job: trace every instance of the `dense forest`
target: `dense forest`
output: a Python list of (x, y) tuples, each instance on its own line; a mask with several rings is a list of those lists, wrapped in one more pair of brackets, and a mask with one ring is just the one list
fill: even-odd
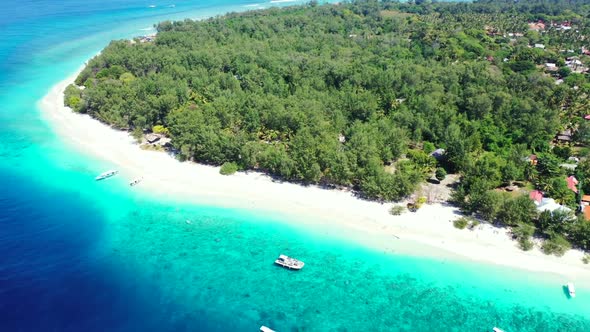
[[(445, 172), (462, 174), (452, 198), (466, 213), (510, 226), (524, 249), (531, 248), (530, 236), (537, 233), (547, 238), (546, 252), (561, 253), (570, 243), (590, 250), (590, 224), (570, 213), (538, 213), (528, 194), (519, 195), (498, 190), (518, 183), (523, 191), (536, 189), (575, 211), (583, 192), (590, 192), (590, 164), (585, 146), (590, 140), (590, 125), (585, 122), (590, 84), (583, 68), (590, 58), (584, 53), (590, 31), (590, 1), (499, 1), (486, 0), (467, 3), (368, 1), (320, 5), (312, 1), (305, 6), (230, 14), (201, 21), (161, 22), (154, 40), (113, 41), (101, 54), (90, 61), (65, 94), (65, 103), (77, 112), (86, 113), (117, 128), (133, 131), (136, 138), (155, 130), (168, 136), (180, 158), (219, 165), (230, 163), (238, 168), (261, 170), (279, 178), (293, 181), (350, 187), (366, 198), (390, 201), (408, 197), (422, 181)], [(565, 179), (573, 174), (580, 183), (576, 191), (570, 189)], [(555, 136), (564, 130), (570, 133), (566, 140), (557, 142)], [(573, 167), (560, 167), (574, 157), (580, 162)], [(435, 160), (432, 151), (445, 149), (443, 157)]]

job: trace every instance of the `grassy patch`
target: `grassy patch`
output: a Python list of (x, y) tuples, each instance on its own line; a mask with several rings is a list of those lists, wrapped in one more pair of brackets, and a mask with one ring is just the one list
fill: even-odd
[(406, 211), (406, 207), (399, 205), (395, 205), (391, 207), (389, 211), (390, 214), (396, 216), (400, 215)]
[(233, 174), (237, 172), (238, 168), (237, 164), (232, 162), (226, 162), (221, 166), (220, 170), (220, 174), (225, 175), (229, 175)]
[(460, 229), (465, 229), (470, 223), (470, 222), (469, 218), (465, 217), (461, 217), (453, 221), (453, 224), (455, 228)]
[(160, 145), (144, 144), (143, 144), (139, 146), (142, 150), (153, 151), (157, 151), (164, 152), (165, 150), (165, 148)]

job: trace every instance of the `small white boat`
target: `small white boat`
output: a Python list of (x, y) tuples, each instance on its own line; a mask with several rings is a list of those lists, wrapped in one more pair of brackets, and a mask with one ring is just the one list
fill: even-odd
[(505, 331), (497, 327), (494, 327), (493, 330), (493, 332), (503, 332)]
[(287, 256), (282, 254), (281, 254), (277, 260), (275, 260), (275, 263), (289, 269), (299, 270), (303, 268), (305, 263), (301, 261)]
[(265, 326), (261, 326), (260, 328), (260, 332), (277, 332)]
[(140, 178), (137, 178), (133, 180), (129, 183), (130, 186), (134, 186), (140, 183), (141, 182), (143, 178), (142, 177), (138, 177)]
[(116, 170), (110, 170), (105, 172), (104, 172), (99, 175), (96, 177), (95, 178), (96, 181), (102, 180), (113, 176), (117, 174), (119, 172)]
[(571, 298), (575, 298), (576, 294), (574, 284), (571, 282), (570, 281), (567, 285), (567, 287), (569, 295)]

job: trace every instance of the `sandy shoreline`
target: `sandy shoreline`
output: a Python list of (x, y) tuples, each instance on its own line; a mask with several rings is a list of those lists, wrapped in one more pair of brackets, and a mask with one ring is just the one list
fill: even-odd
[(142, 175), (144, 179), (138, 189), (156, 191), (163, 197), (173, 197), (181, 201), (257, 210), (277, 211), (291, 216), (305, 227), (319, 228), (334, 235), (346, 237), (381, 250), (437, 257), (453, 257), (549, 274), (583, 284), (585, 278), (590, 277), (590, 266), (582, 263), (582, 253), (572, 249), (563, 257), (546, 256), (537, 249), (527, 252), (520, 251), (504, 229), (498, 229), (488, 225), (481, 225), (476, 231), (456, 230), (451, 222), (458, 217), (456, 208), (439, 204), (427, 205), (415, 213), (407, 212), (398, 217), (389, 215), (388, 210), (391, 205), (365, 201), (355, 198), (349, 192), (308, 187), (287, 183), (276, 183), (266, 176), (257, 172), (241, 173), (230, 176), (219, 175), (219, 168), (190, 163), (181, 163), (164, 153), (142, 150), (127, 133), (115, 130), (87, 116), (73, 113), (70, 109), (63, 106), (63, 90), (76, 78), (75, 74), (53, 86), (38, 104), (43, 117), (64, 142), (80, 150), (110, 162), (129, 180)]

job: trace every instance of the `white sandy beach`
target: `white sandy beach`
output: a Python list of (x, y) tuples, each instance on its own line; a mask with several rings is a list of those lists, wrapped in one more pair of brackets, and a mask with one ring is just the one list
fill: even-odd
[(473, 231), (456, 229), (451, 222), (459, 217), (455, 208), (439, 204), (425, 206), (415, 213), (408, 212), (395, 217), (387, 213), (392, 204), (383, 204), (356, 199), (349, 192), (308, 187), (293, 184), (273, 182), (269, 177), (253, 172), (224, 176), (219, 174), (219, 168), (185, 162), (181, 163), (165, 153), (142, 150), (127, 133), (115, 130), (87, 116), (73, 113), (70, 109), (63, 106), (63, 92), (66, 86), (74, 80), (74, 75), (52, 87), (39, 104), (43, 116), (61, 139), (85, 153), (91, 154), (110, 162), (121, 171), (121, 176), (131, 179), (141, 175), (145, 179), (135, 190), (151, 190), (164, 197), (173, 197), (194, 202), (241, 208), (276, 211), (296, 216), (299, 224), (317, 228), (321, 232), (339, 236), (345, 236), (381, 250), (439, 257), (457, 256), (464, 259), (551, 274), (557, 277), (583, 284), (590, 275), (590, 266), (582, 263), (582, 252), (570, 250), (564, 257), (547, 256), (537, 249), (527, 252), (520, 251), (505, 230), (483, 225)]

